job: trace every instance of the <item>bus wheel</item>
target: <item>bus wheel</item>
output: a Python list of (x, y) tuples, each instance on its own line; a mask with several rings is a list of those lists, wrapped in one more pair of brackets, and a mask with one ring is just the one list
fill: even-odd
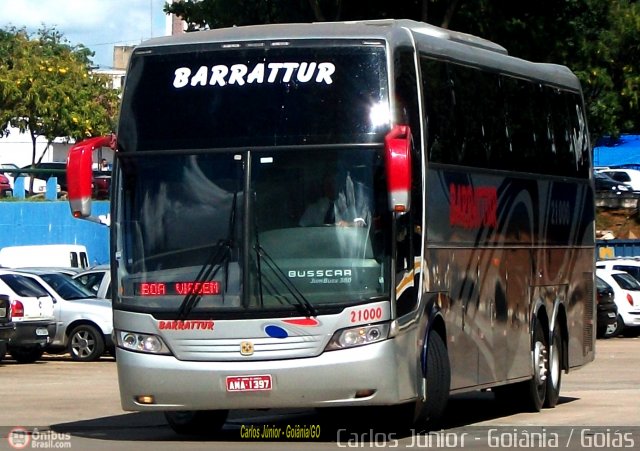
[(228, 414), (228, 410), (211, 410), (209, 411), (170, 411), (164, 412), (165, 417), (170, 426), (176, 433), (188, 435), (209, 435), (214, 434), (220, 431), (226, 421)]
[(529, 411), (537, 412), (541, 410), (545, 399), (547, 383), (546, 383), (548, 368), (548, 361), (547, 340), (540, 322), (536, 320), (532, 349), (533, 363), (533, 378), (522, 385), (525, 396), (525, 405)]
[(562, 343), (562, 339), (560, 335), (559, 326), (556, 324), (551, 340), (551, 344), (549, 348), (548, 373), (546, 380), (546, 394), (544, 402), (544, 407), (551, 408), (555, 407), (559, 399), (561, 383), (562, 367), (562, 354), (563, 350)]
[(450, 368), (447, 350), (445, 345), (439, 334), (435, 332), (431, 332), (428, 337), (427, 348), (426, 375), (426, 400), (421, 400), (417, 401), (416, 406), (415, 423), (421, 423), (426, 422), (431, 426), (436, 425), (442, 417), (449, 397), (450, 383)]

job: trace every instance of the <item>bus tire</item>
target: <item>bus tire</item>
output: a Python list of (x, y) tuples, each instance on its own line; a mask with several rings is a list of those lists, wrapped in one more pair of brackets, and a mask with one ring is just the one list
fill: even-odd
[(560, 394), (562, 374), (563, 344), (558, 324), (557, 323), (552, 335), (549, 348), (548, 371), (546, 381), (546, 394), (544, 402), (544, 407), (549, 408), (555, 407), (559, 399)]
[(228, 410), (209, 410), (205, 411), (168, 411), (164, 412), (165, 418), (172, 429), (178, 434), (191, 435), (211, 435), (220, 431), (225, 424), (228, 414)]
[(426, 371), (426, 400), (416, 401), (414, 423), (426, 423), (430, 426), (436, 426), (440, 421), (443, 415), (448, 401), (450, 388), (450, 366), (446, 347), (440, 335), (436, 332), (431, 332), (428, 337), (427, 346)]
[(524, 406), (527, 411), (536, 412), (540, 411), (544, 403), (546, 395), (546, 381), (548, 370), (548, 349), (546, 336), (540, 322), (536, 319), (532, 344), (533, 370), (533, 377), (528, 381), (522, 382), (520, 386), (524, 395)]

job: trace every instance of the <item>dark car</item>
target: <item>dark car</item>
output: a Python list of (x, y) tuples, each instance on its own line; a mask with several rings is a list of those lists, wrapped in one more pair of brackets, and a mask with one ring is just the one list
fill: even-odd
[(614, 299), (614, 292), (611, 286), (599, 277), (596, 276), (596, 283), (597, 293), (596, 297), (597, 309), (597, 336), (600, 338), (610, 338), (616, 335), (616, 331), (618, 330), (618, 309)]
[[(47, 174), (43, 173), (35, 174), (35, 178), (47, 181), (51, 176), (56, 176), (61, 190), (66, 192), (68, 188), (66, 172), (66, 162), (43, 162), (35, 165), (35, 169), (42, 169), (53, 170), (57, 171)], [(92, 182), (93, 190), (93, 197), (97, 199), (108, 199), (109, 197), (111, 180), (111, 171), (105, 170), (93, 171), (93, 178)], [(28, 165), (25, 169), (30, 167)]]
[(5, 295), (0, 295), (0, 361), (2, 360), (7, 351), (8, 342), (12, 339), (15, 333), (15, 325), (11, 320), (11, 305), (9, 296)]
[(92, 183), (93, 187), (92, 194), (93, 198), (101, 200), (108, 199), (110, 195), (111, 175), (111, 171), (94, 171)]
[[(67, 191), (66, 168), (66, 162), (42, 162), (32, 166), (36, 169), (51, 170), (56, 171), (49, 173), (42, 173), (34, 174), (34, 178), (42, 180), (47, 180), (53, 176), (57, 177), (57, 182), (60, 186), (61, 191)], [(30, 169), (32, 168), (31, 164), (27, 166), (23, 167), (23, 169)]]
[(13, 190), (10, 183), (9, 179), (2, 173), (0, 173), (0, 197), (11, 197), (13, 194)]
[(594, 172), (595, 190), (601, 192), (613, 192), (618, 194), (622, 192), (630, 192), (632, 191), (630, 187), (613, 179), (607, 175), (600, 172)]

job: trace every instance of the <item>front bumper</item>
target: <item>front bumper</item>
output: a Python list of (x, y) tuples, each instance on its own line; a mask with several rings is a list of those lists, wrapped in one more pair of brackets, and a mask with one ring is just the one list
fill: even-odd
[[(269, 408), (302, 408), (367, 405), (388, 405), (411, 400), (400, 398), (398, 387), (415, 386), (415, 377), (404, 371), (401, 377), (395, 358), (397, 353), (393, 339), (378, 343), (344, 350), (325, 352), (317, 357), (282, 360), (258, 361), (221, 361), (211, 362), (181, 361), (172, 356), (164, 356), (136, 353), (117, 348), (118, 371), (122, 406), (124, 410), (142, 411), (149, 410), (195, 410)], [(227, 392), (226, 378), (230, 376), (248, 376), (253, 375), (271, 375), (273, 389), (266, 391)], [(133, 399), (141, 395), (152, 395), (155, 399), (155, 404), (139, 404)], [(355, 392), (372, 389), (373, 394), (360, 398)]]

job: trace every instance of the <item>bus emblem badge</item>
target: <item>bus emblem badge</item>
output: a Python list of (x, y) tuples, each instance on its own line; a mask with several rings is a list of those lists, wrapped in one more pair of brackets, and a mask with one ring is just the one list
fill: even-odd
[(246, 356), (248, 356), (253, 355), (254, 351), (254, 346), (252, 342), (248, 341), (242, 341), (240, 347), (240, 351), (241, 355)]

